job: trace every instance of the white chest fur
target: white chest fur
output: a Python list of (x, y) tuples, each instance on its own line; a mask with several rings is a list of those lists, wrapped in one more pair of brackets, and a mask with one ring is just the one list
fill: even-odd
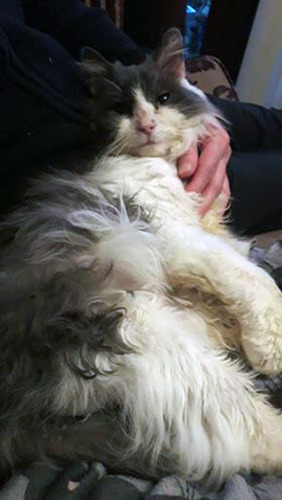
[(91, 175), (91, 181), (97, 183), (105, 190), (113, 194), (123, 196), (131, 196), (146, 210), (150, 211), (153, 217), (174, 220), (178, 218), (187, 223), (198, 223), (197, 209), (199, 201), (195, 194), (187, 195), (181, 182), (177, 174), (176, 165), (160, 158), (140, 158), (129, 156), (121, 156), (116, 158), (112, 157), (106, 157), (96, 166), (94, 171)]

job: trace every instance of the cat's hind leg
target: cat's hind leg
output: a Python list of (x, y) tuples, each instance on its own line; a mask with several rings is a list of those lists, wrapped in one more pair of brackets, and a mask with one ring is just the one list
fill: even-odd
[(210, 234), (196, 226), (187, 226), (183, 224), (175, 223), (162, 228), (159, 232), (161, 250), (166, 264), (169, 282), (174, 286), (181, 286), (198, 287), (213, 294), (220, 299), (230, 312), (239, 322), (241, 326), (241, 333), (242, 345), (249, 361), (256, 370), (266, 374), (276, 373), (282, 370), (282, 294), (271, 277), (265, 272), (240, 254), (225, 241), (215, 235)]
[(126, 302), (127, 316), (122, 336), (128, 338), (139, 347), (122, 361), (127, 363), (123, 381), (125, 393), (122, 399), (125, 405), (125, 414), (130, 416), (133, 448), (138, 453), (144, 451), (156, 459), (156, 464), (168, 452), (170, 458), (164, 473), (171, 472), (175, 466), (178, 473), (187, 478), (198, 479), (211, 472), (218, 480), (235, 471), (254, 469), (261, 471), (281, 470), (282, 464), (282, 416), (273, 408), (268, 405), (263, 396), (256, 393), (250, 375), (242, 370), (239, 365), (229, 360), (221, 350), (213, 348), (210, 339), (209, 325), (194, 311), (172, 303), (164, 297), (150, 293), (137, 293)]

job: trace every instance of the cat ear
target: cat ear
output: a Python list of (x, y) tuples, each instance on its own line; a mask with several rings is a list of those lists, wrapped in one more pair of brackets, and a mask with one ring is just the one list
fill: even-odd
[(161, 46), (156, 52), (154, 58), (157, 64), (161, 70), (164, 70), (174, 74), (180, 79), (185, 77), (185, 68), (183, 54), (183, 38), (180, 31), (176, 28), (170, 28), (163, 36)]
[(83, 47), (81, 56), (82, 62), (79, 64), (85, 76), (90, 78), (96, 76), (105, 77), (109, 75), (111, 69), (111, 65), (103, 56), (93, 49), (89, 47)]

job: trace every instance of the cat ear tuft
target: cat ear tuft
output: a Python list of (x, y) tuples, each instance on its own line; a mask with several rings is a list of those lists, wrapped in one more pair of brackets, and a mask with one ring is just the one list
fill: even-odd
[(93, 49), (89, 47), (83, 47), (81, 55), (82, 62), (79, 64), (82, 70), (86, 77), (107, 76), (110, 72), (111, 65), (103, 56)]
[(164, 70), (174, 74), (178, 79), (185, 78), (185, 68), (183, 54), (183, 38), (180, 31), (176, 28), (171, 28), (164, 34), (162, 40), (161, 47), (156, 51), (154, 59), (161, 70)]
[(171, 28), (165, 32), (162, 38), (162, 43), (161, 43), (163, 48), (166, 47), (171, 48), (176, 50), (180, 50), (183, 49), (183, 38), (181, 33), (179, 29), (177, 28)]

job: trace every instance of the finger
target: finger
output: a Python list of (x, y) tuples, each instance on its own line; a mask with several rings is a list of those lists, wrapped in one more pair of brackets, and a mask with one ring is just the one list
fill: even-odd
[(221, 160), (224, 159), (227, 165), (231, 152), (229, 136), (224, 129), (219, 129), (214, 133), (212, 137), (208, 139), (204, 142), (202, 152), (199, 158), (198, 166), (193, 177), (186, 190), (190, 192), (193, 191), (201, 193), (208, 187), (216, 173)]
[(231, 194), (230, 186), (228, 177), (225, 174), (225, 178), (224, 180), (222, 194), (226, 201), (225, 208), (226, 208), (229, 202)]
[(192, 176), (194, 173), (197, 167), (198, 163), (198, 149), (197, 145), (194, 145), (183, 155), (179, 158), (178, 163), (178, 174), (181, 179), (186, 179)]
[(200, 216), (204, 216), (210, 208), (214, 202), (217, 197), (221, 194), (223, 190), (226, 173), (226, 160), (224, 159), (219, 162), (217, 170), (215, 174), (207, 188), (206, 188), (202, 194), (202, 198), (203, 200), (200, 206), (199, 211)]
[(219, 211), (219, 216), (222, 217), (223, 217), (230, 200), (231, 193), (229, 181), (227, 175), (225, 175), (224, 184), (223, 182), (223, 187), (222, 191), (220, 195), (222, 200), (222, 205)]

